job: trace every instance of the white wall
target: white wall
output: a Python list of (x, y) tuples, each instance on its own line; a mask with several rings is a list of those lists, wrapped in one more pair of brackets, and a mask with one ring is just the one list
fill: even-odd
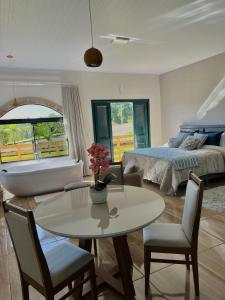
[[(151, 141), (152, 145), (160, 145), (162, 140), (161, 123), (160, 88), (159, 81), (159, 76), (155, 75), (142, 75), (116, 74), (92, 72), (73, 72), (66, 71), (62, 72), (52, 71), (34, 71), (16, 70), (12, 71), (6, 70), (0, 70), (0, 80), (8, 80), (12, 81), (12, 77), (15, 82), (19, 80), (31, 82), (34, 81), (57, 81), (66, 83), (70, 83), (78, 85), (82, 102), (86, 129), (87, 140), (89, 144), (93, 141), (93, 133), (91, 107), (91, 100), (96, 99), (150, 99), (150, 113)], [(15, 97), (31, 96), (42, 97), (53, 101), (59, 104), (62, 104), (61, 95), (61, 90), (59, 86), (42, 86), (34, 87), (25, 86), (21, 87), (17, 86), (14, 88), (7, 86), (3, 86), (0, 81), (0, 105), (1, 105)]]
[(185, 122), (192, 122), (204, 124), (225, 124), (225, 99), (216, 107), (212, 110), (208, 112), (202, 120), (198, 120), (196, 114), (198, 110), (207, 98), (211, 92), (225, 75), (225, 53), (218, 55), (191, 65), (169, 72), (160, 76), (161, 108), (162, 106), (162, 122), (163, 142), (165, 142), (179, 130), (179, 125)]

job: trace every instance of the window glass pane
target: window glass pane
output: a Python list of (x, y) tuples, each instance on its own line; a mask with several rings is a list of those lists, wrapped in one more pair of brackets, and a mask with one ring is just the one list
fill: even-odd
[(10, 162), (24, 160), (34, 159), (33, 130), (31, 124), (27, 123), (25, 124), (16, 124), (0, 125), (0, 140), (1, 162)]
[(62, 156), (68, 155), (68, 143), (65, 137), (62, 115), (52, 109), (39, 105), (24, 105), (11, 110), (0, 119), (0, 146), (1, 162), (10, 162), (51, 157)]
[(129, 151), (134, 149), (134, 139), (133, 116), (133, 103), (131, 102), (120, 102), (116, 101), (118, 102), (112, 102), (111, 105), (112, 132), (113, 143), (114, 161), (121, 161), (124, 153), (125, 151)]
[(35, 154), (37, 158), (43, 158), (50, 157), (63, 156), (68, 155), (68, 147), (66, 139), (65, 140), (64, 126), (62, 121), (59, 121), (55, 122), (41, 122), (34, 125), (34, 130), (36, 149)]

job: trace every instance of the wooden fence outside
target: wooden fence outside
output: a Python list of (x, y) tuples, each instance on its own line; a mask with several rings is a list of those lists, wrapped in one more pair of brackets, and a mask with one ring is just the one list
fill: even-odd
[(37, 152), (40, 158), (67, 155), (68, 151), (68, 144), (66, 140), (59, 140), (61, 141), (56, 141), (38, 142), (37, 140), (36, 147), (36, 154), (35, 152), (35, 148), (33, 142), (15, 144), (11, 145), (0, 146), (1, 160), (1, 162), (12, 162), (24, 160), (34, 159)]
[(113, 137), (113, 141), (114, 157), (114, 161), (121, 161), (123, 156), (123, 153), (126, 151), (133, 150), (134, 148), (134, 136), (133, 134), (130, 134), (126, 135), (117, 135)]
[[(14, 162), (23, 160), (34, 159), (35, 155), (34, 145), (31, 141), (27, 143), (22, 143), (10, 145), (0, 146), (1, 162)], [(41, 158), (45, 157), (62, 156), (68, 154), (68, 142), (65, 140), (58, 141), (48, 141), (43, 142), (41, 141), (36, 143), (36, 151)], [(127, 135), (118, 135), (113, 137), (114, 161), (121, 161), (124, 152), (134, 149), (134, 137), (132, 133)]]

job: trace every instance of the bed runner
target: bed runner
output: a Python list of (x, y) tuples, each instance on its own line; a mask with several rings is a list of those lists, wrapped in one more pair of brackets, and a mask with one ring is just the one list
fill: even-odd
[(171, 162), (171, 163), (175, 169), (176, 170), (181, 170), (188, 169), (199, 166), (199, 161), (196, 155), (193, 154), (189, 151), (177, 148), (161, 147), (155, 147), (153, 148), (145, 148), (137, 149), (132, 151), (128, 151), (127, 153), (150, 157), (157, 158)]

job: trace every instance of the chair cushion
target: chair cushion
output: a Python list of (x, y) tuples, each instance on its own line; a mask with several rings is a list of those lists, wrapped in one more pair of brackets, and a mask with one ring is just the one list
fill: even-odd
[[(121, 165), (110, 165), (108, 169), (107, 173), (112, 173), (118, 177), (109, 183), (111, 184), (114, 185), (121, 185), (123, 181), (122, 175), (123, 176), (122, 172)], [(100, 176), (100, 180), (103, 179), (101, 178), (107, 174), (104, 174)]]
[(54, 287), (56, 286), (68, 278), (87, 264), (93, 260), (93, 256), (88, 252), (68, 242), (64, 241), (62, 241), (55, 243), (51, 243), (42, 248), (48, 265), (52, 281)]
[(199, 186), (192, 180), (188, 180), (188, 182), (186, 190), (185, 200), (183, 213), (182, 222), (182, 228), (189, 241), (193, 240), (192, 239), (192, 235), (197, 211), (198, 201)]
[(128, 174), (124, 174), (124, 185), (128, 185), (133, 186), (142, 187), (143, 183), (144, 170), (142, 169), (138, 170), (140, 171), (134, 173)]
[(190, 244), (184, 233), (180, 224), (153, 223), (149, 226), (145, 228), (144, 228), (143, 232), (144, 244), (147, 246), (170, 247), (187, 248), (190, 248)]
[(135, 160), (133, 159), (131, 160), (129, 160), (124, 169), (123, 172), (124, 175), (134, 173), (138, 171), (139, 169), (137, 165)]

